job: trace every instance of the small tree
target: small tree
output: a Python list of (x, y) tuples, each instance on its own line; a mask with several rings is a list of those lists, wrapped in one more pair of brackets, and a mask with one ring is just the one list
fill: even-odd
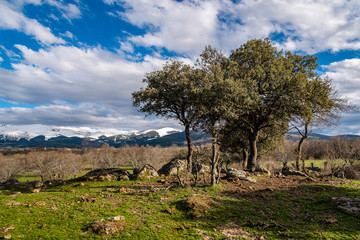
[[(323, 79), (319, 77), (314, 78), (309, 80), (303, 100), (301, 103), (301, 108), (298, 115), (295, 115), (293, 123), (294, 127), (301, 136), (297, 149), (296, 169), (300, 171), (300, 162), (302, 158), (302, 148), (303, 144), (311, 133), (314, 128), (323, 126), (330, 127), (337, 126), (342, 113), (356, 109), (352, 104), (348, 103), (347, 99), (341, 98), (334, 89), (331, 84), (331, 80), (327, 78)], [(314, 65), (313, 69), (318, 65)], [(304, 165), (304, 159), (303, 161), (303, 167)]]
[(188, 168), (188, 172), (190, 175), (192, 168), (192, 161), (193, 149), (190, 135), (190, 131), (194, 125), (197, 119), (197, 111), (196, 107), (198, 101), (194, 78), (194, 68), (179, 61), (171, 61), (164, 64), (163, 69), (154, 71), (146, 74), (143, 82), (148, 84), (146, 88), (142, 88), (138, 91), (132, 93), (133, 101), (134, 106), (139, 107), (139, 111), (152, 115), (160, 116), (168, 118), (177, 119), (184, 126), (188, 149), (187, 160)]
[(206, 132), (211, 135), (212, 139), (211, 173), (211, 185), (214, 185), (218, 183), (215, 173), (220, 174), (219, 163), (220, 159), (219, 152), (219, 141), (220, 131), (224, 123), (224, 117), (227, 110), (226, 104), (228, 93), (230, 87), (226, 78), (226, 71), (225, 67), (227, 60), (224, 55), (220, 53), (215, 49), (211, 48), (211, 46), (207, 46), (197, 61), (198, 70), (196, 76), (197, 85), (199, 86), (199, 99), (201, 99), (198, 103), (198, 111), (199, 119), (198, 126)]

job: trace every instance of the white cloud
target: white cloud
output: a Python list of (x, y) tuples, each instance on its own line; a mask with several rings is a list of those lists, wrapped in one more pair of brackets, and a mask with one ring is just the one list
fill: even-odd
[(4, 58), (0, 57), (0, 63), (4, 60), (2, 59)]
[(360, 18), (359, 13), (360, 1), (354, 1), (338, 0), (330, 2), (326, 0), (310, 1), (295, 1), (289, 0), (283, 1), (247, 0), (236, 4), (230, 4), (233, 17), (240, 19), (243, 25), (239, 30), (244, 29), (251, 33), (258, 33), (259, 37), (263, 37), (268, 36), (273, 33), (281, 33), (285, 35), (285, 43), (282, 45), (291, 49), (289, 50), (302, 50), (311, 53), (328, 50), (337, 51), (343, 49), (360, 49), (360, 40), (358, 37), (360, 33)]
[(158, 119), (154, 120), (146, 119), (140, 115), (132, 115), (119, 113), (110, 109), (97, 106), (93, 104), (87, 104), (73, 105), (62, 102), (56, 102), (46, 106), (41, 106), (30, 109), (30, 108), (13, 107), (11, 108), (0, 108), (0, 114), (1, 124), (22, 125), (37, 124), (61, 126), (77, 126), (113, 128), (133, 130), (143, 130), (153, 128), (157, 129), (166, 126), (180, 128), (176, 121)]
[[(132, 36), (128, 39), (137, 45), (146, 46), (155, 46), (160, 48), (164, 47), (172, 51), (193, 55), (198, 53), (199, 49), (203, 49), (205, 45), (210, 43), (215, 45), (216, 39), (218, 5), (212, 1), (199, 1), (198, 3), (187, 1), (180, 2), (169, 0), (157, 1), (135, 0), (121, 1), (120, 4), (125, 3), (126, 12), (118, 12), (122, 18), (139, 27), (149, 29), (146, 34), (139, 36)], [(116, 1), (106, 1), (110, 5)]]
[(63, 17), (69, 20), (74, 19), (81, 18), (81, 12), (79, 8), (76, 5), (72, 4), (64, 4), (60, 1), (50, 0), (45, 0), (45, 4), (46, 3), (57, 8), (62, 14), (62, 18)]
[(360, 94), (359, 96), (360, 88), (360, 58), (354, 58), (352, 59), (346, 59), (338, 62), (334, 62), (327, 66), (326, 65), (327, 71), (324, 75), (332, 79), (335, 87), (339, 92), (342, 95), (348, 98), (356, 105), (360, 106)]
[(235, 3), (229, 0), (193, 1), (187, 0), (181, 1), (165, 0), (161, 1), (151, 0), (103, 0), (107, 4), (119, 4), (126, 8), (126, 12), (117, 12), (123, 19), (141, 28), (146, 29), (146, 34), (128, 37), (135, 44), (145, 46), (155, 46), (191, 56), (200, 52), (206, 44), (210, 44), (220, 49), (230, 50), (238, 47), (243, 43), (252, 38), (263, 38), (275, 35), (282, 37), (277, 39), (279, 47), (291, 50), (300, 50), (311, 54), (327, 50), (336, 51), (345, 49), (354, 50), (360, 49), (360, 2), (355, 0), (337, 0), (329, 2), (328, 0), (307, 1), (281, 0), (245, 0)]
[(38, 21), (28, 18), (22, 13), (12, 8), (13, 7), (4, 0), (0, 0), (0, 28), (5, 29), (16, 30), (21, 31), (28, 35), (33, 36), (39, 41), (45, 44), (64, 43), (64, 40), (53, 35), (51, 32), (50, 28), (42, 26)]

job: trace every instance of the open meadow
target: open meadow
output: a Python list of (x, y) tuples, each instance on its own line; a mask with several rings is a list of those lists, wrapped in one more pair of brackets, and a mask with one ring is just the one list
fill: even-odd
[[(170, 160), (181, 157), (182, 149), (177, 147), (160, 149), (155, 147), (120, 149), (107, 149), (106, 147), (99, 150), (81, 151), (57, 150), (10, 154), (6, 154), (0, 159), (27, 159), (27, 170), (17, 169), (16, 180), (3, 181), (1, 185), (0, 204), (0, 237), (7, 239), (360, 239), (359, 202), (345, 202), (360, 198), (360, 181), (333, 177), (324, 172), (309, 172), (309, 176), (284, 175), (272, 168), (271, 174), (257, 172), (245, 174), (253, 180), (226, 177), (227, 173), (222, 173), (219, 186), (210, 186), (208, 179), (201, 175), (195, 187), (194, 178), (190, 177), (188, 187), (179, 187), (178, 176), (161, 174), (158, 176), (134, 177), (133, 169), (148, 162), (155, 164), (157, 170)], [(113, 169), (118, 169), (123, 164), (122, 177), (113, 178), (110, 174), (93, 177), (86, 174), (93, 169), (106, 169), (105, 159), (111, 162)], [(42, 171), (30, 162), (53, 159), (57, 156), (61, 156), (44, 170), (56, 166), (52, 171)], [(65, 161), (68, 167), (70, 158), (73, 166), (59, 175), (59, 162)], [(131, 152), (138, 162), (123, 162)], [(319, 167), (323, 167), (323, 161), (308, 160), (306, 166), (313, 162)], [(147, 152), (147, 160), (136, 156), (136, 150), (138, 155), (142, 152)], [(355, 207), (352, 212), (343, 205), (352, 203)], [(152, 160), (151, 151), (157, 156)], [(157, 165), (155, 159), (162, 159)]]

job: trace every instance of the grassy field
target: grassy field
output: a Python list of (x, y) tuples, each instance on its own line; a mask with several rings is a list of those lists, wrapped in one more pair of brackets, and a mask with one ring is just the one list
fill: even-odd
[[(0, 238), (10, 234), (12, 239), (223, 239), (227, 237), (235, 239), (360, 239), (360, 216), (349, 214), (335, 207), (330, 200), (335, 196), (343, 196), (360, 197), (360, 182), (331, 179), (318, 179), (309, 182), (306, 178), (301, 177), (271, 178), (267, 176), (260, 176), (256, 183), (223, 181), (217, 188), (204, 186), (164, 189), (168, 185), (157, 182), (160, 178), (147, 181), (86, 182), (82, 184), (75, 181), (59, 186), (46, 188), (39, 193), (31, 193), (23, 189), (1, 190), (0, 201)], [(110, 235), (98, 235), (89, 230), (89, 226), (98, 220), (119, 216), (125, 217), (121, 231)], [(208, 206), (194, 216), (195, 209), (186, 207), (185, 200), (194, 196), (199, 198), (199, 205), (203, 199), (211, 200)]]

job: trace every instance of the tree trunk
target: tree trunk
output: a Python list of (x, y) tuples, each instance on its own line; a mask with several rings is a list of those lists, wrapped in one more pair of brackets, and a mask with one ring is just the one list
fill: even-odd
[(190, 135), (190, 127), (191, 126), (187, 125), (185, 127), (185, 132), (187, 143), (188, 149), (187, 160), (188, 174), (189, 176), (192, 172), (192, 163), (193, 149), (191, 140)]
[(248, 164), (249, 153), (247, 148), (244, 147), (242, 150), (243, 156), (243, 169), (246, 169)]
[[(308, 129), (308, 124), (305, 124), (304, 134), (299, 130), (301, 129), (296, 128), (301, 136), (302, 136), (299, 142), (297, 149), (297, 153), (298, 153), (296, 161), (296, 170), (300, 170), (300, 164), (302, 156), (302, 146), (305, 141), (307, 138), (309, 134)], [(303, 167), (305, 171), (305, 166), (303, 166)]]
[(302, 136), (299, 142), (297, 149), (297, 153), (298, 153), (296, 161), (296, 170), (300, 170), (300, 166), (302, 154), (302, 146), (305, 141), (307, 137), (303, 136)]
[(212, 151), (211, 168), (211, 184), (212, 186), (216, 185), (217, 181), (216, 180), (216, 173), (218, 162), (218, 147), (216, 134), (212, 139)]
[(249, 132), (249, 155), (247, 169), (252, 172), (254, 172), (256, 167), (257, 161), (257, 148), (258, 134), (258, 130), (254, 130)]

